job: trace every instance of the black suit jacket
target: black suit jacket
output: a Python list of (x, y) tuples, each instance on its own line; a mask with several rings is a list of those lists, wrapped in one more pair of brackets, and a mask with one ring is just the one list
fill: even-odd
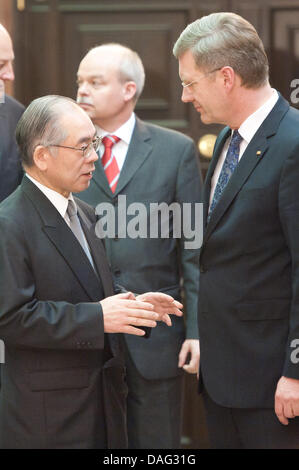
[[(186, 240), (183, 234), (181, 239), (169, 238), (158, 238), (154, 239), (149, 237), (150, 221), (150, 204), (164, 202), (169, 205), (175, 202), (179, 204), (200, 202), (201, 180), (196, 150), (192, 140), (180, 133), (146, 123), (136, 117), (136, 123), (115, 193), (111, 193), (100, 159), (96, 164), (96, 170), (89, 188), (77, 196), (95, 207), (100, 203), (110, 203), (114, 204), (117, 221), (120, 213), (123, 217), (131, 203), (141, 202), (147, 209), (146, 224), (148, 230), (146, 238), (122, 238), (119, 234), (114, 238), (105, 238), (106, 251), (115, 277), (126, 289), (138, 293), (149, 291), (161, 291), (171, 295), (177, 299), (181, 299), (181, 278), (184, 283), (184, 308), (185, 318), (172, 317), (173, 326), (170, 328), (161, 322), (151, 332), (151, 337), (145, 341), (141, 338), (125, 335), (125, 339), (132, 358), (140, 374), (149, 379), (159, 379), (173, 377), (181, 372), (177, 367), (178, 354), (185, 337), (198, 338), (196, 314), (198, 295), (198, 261), (199, 249), (185, 249), (184, 244)], [(118, 196), (126, 197), (125, 204), (119, 203)], [(126, 225), (133, 217), (127, 216)], [(170, 234), (174, 224), (170, 221)]]
[[(262, 124), (247, 148), (213, 212), (205, 230), (200, 257), (199, 328), (201, 347), (201, 376), (209, 394), (219, 404), (231, 407), (273, 407), (276, 385), (282, 375), (299, 379), (299, 366), (291, 361), (292, 340), (299, 337), (299, 136), (299, 113), (280, 97), (274, 108)], [(226, 127), (216, 141), (214, 155), (207, 176), (204, 188), (205, 220), (209, 201), (211, 178), (229, 131)]]
[(6, 95), (4, 103), (0, 104), (0, 183), (0, 202), (15, 190), (22, 180), (23, 173), (19, 156), (19, 153), (15, 137), (15, 132), (16, 126), (24, 110), (24, 106), (11, 97)]
[(78, 210), (98, 274), (94, 271), (79, 243), (57, 210), (37, 187), (25, 176), (20, 187), (0, 205), (0, 336), (5, 344), (5, 363), (2, 367), (2, 385), (0, 393), (0, 448), (98, 448), (106, 431), (109, 448), (126, 448), (125, 411), (126, 387), (124, 383), (123, 361), (117, 335), (104, 335), (102, 310), (99, 302), (102, 298), (114, 294), (113, 284), (102, 243), (94, 234), (94, 211), (81, 201), (77, 200)]

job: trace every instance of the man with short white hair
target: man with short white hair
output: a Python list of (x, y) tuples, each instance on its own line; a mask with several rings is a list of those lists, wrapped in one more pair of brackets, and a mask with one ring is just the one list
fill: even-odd
[[(201, 183), (197, 154), (193, 141), (183, 134), (144, 122), (137, 117), (134, 112), (137, 100), (142, 92), (145, 78), (143, 64), (136, 52), (119, 44), (104, 44), (89, 51), (80, 63), (77, 75), (78, 87), (77, 101), (90, 117), (103, 141), (99, 151), (100, 158), (95, 164), (95, 173), (89, 188), (78, 196), (95, 207), (102, 202), (111, 204), (117, 215), (121, 210), (118, 197), (126, 197), (126, 205), (141, 203), (146, 209), (145, 224), (150, 227), (151, 204), (165, 202), (168, 206), (175, 202), (182, 209), (184, 203), (190, 203), (193, 210), (195, 202), (200, 202), (200, 187)], [(132, 291), (157, 290), (171, 294), (176, 299), (181, 299), (181, 281), (184, 289), (184, 311), (186, 319), (186, 329), (183, 318), (174, 318), (171, 330), (159, 325), (146, 342), (125, 335), (127, 379), (129, 391), (128, 400), (128, 432), (130, 448), (179, 448), (181, 435), (183, 369), (191, 374), (197, 372), (199, 352), (196, 319), (198, 283), (198, 249), (185, 249), (185, 234), (180, 238), (150, 238), (149, 231), (146, 237), (130, 238), (129, 234), (122, 238), (117, 231), (114, 237), (104, 239), (112, 270), (121, 285)], [(124, 214), (127, 228), (132, 216)], [(171, 218), (169, 227), (171, 235), (174, 230), (174, 223)]]
[(0, 24), (0, 201), (6, 198), (20, 184), (23, 174), (18, 151), (15, 139), (15, 129), (18, 121), (23, 112), (24, 108), (20, 103), (13, 98), (5, 94), (5, 86), (7, 82), (14, 80), (13, 63), (14, 55), (12, 42), (8, 31)]
[(198, 320), (200, 341), (200, 382), (206, 407), (212, 446), (216, 448), (299, 448), (299, 365), (294, 352), (299, 336), (299, 112), (290, 106), (279, 93), (270, 87), (268, 61), (262, 42), (253, 26), (239, 15), (223, 12), (205, 16), (188, 25), (175, 44), (174, 53), (179, 63), (179, 74), (183, 85), (182, 102), (193, 104), (205, 124), (215, 123), (227, 126), (218, 135), (203, 191), (205, 230), (200, 255), (200, 279)]

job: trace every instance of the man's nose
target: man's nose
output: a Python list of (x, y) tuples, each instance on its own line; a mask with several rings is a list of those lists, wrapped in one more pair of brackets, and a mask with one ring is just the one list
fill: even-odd
[(87, 95), (89, 94), (89, 90), (88, 85), (86, 82), (83, 82), (78, 85), (78, 95)]
[(98, 160), (99, 158), (98, 154), (97, 153), (93, 147), (92, 150), (89, 155), (87, 160), (90, 162), (94, 162)]
[(193, 101), (193, 97), (192, 94), (188, 88), (189, 87), (183, 87), (182, 92), (181, 99), (184, 103), (191, 102)]
[(13, 81), (15, 77), (14, 74), (13, 68), (11, 62), (9, 62), (9, 63), (5, 65), (3, 69), (1, 71), (0, 78), (5, 81)]

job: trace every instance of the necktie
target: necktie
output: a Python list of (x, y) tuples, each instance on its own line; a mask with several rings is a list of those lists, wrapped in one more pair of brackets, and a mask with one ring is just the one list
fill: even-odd
[(94, 267), (93, 261), (91, 256), (87, 242), (85, 238), (83, 230), (79, 219), (77, 213), (77, 208), (75, 204), (72, 200), (69, 200), (68, 203), (67, 213), (69, 217), (70, 221), (70, 227), (72, 231), (81, 245), (92, 266)]
[(112, 152), (112, 148), (114, 144), (118, 142), (120, 139), (113, 135), (108, 135), (103, 138), (102, 142), (105, 148), (105, 150), (101, 160), (104, 170), (111, 190), (114, 194), (116, 188), (120, 172), (115, 156), (113, 156)]
[(238, 163), (240, 150), (240, 144), (242, 140), (241, 136), (236, 129), (233, 133), (226, 156), (225, 160), (220, 173), (215, 190), (212, 202), (209, 210), (208, 221), (209, 221), (212, 212), (220, 199), (223, 192), (226, 186)]

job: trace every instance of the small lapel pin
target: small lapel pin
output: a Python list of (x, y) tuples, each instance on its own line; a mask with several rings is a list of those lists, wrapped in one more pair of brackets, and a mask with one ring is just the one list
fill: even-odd
[(256, 153), (257, 156), (260, 156), (262, 152), (260, 151), (262, 150), (258, 150)]

